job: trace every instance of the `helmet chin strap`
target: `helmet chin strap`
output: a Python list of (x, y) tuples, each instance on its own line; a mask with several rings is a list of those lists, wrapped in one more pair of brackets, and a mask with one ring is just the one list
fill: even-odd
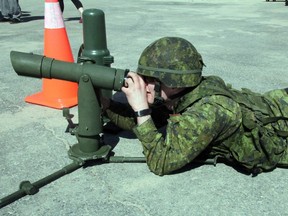
[(154, 87), (155, 95), (154, 101), (152, 105), (153, 107), (157, 107), (162, 105), (164, 104), (164, 100), (161, 96), (161, 83), (158, 81), (157, 80)]

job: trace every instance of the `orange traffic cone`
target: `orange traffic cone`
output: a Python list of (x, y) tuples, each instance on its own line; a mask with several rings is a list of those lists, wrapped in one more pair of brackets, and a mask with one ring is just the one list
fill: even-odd
[[(44, 56), (55, 59), (68, 62), (74, 62), (73, 56), (64, 23), (58, 0), (45, 0), (45, 18), (44, 41)], [(73, 82), (66, 81), (54, 79), (42, 79), (43, 84), (42, 87), (42, 92), (40, 92), (25, 98), (25, 102), (41, 105), (58, 109), (61, 109), (65, 107), (71, 107), (77, 105), (78, 100), (77, 96), (78, 84)]]

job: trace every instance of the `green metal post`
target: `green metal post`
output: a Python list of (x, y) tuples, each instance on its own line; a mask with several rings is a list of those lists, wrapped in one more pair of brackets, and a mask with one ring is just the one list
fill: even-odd
[(80, 145), (80, 150), (88, 153), (97, 151), (101, 146), (101, 142), (100, 135), (102, 131), (101, 108), (89, 76), (87, 75), (83, 75), (80, 80), (79, 85), (78, 98), (78, 112), (79, 124), (78, 133), (77, 137)]
[[(98, 9), (88, 9), (83, 11), (83, 45), (82, 56), (77, 61), (90, 61), (95, 64), (110, 67), (114, 60), (113, 56), (111, 56), (109, 51), (107, 47), (106, 33), (105, 20), (105, 16), (103, 11)], [(112, 91), (108, 90), (101, 90), (102, 94), (107, 97), (112, 98)]]
[(76, 130), (76, 134), (78, 141), (78, 143), (72, 146), (68, 153), (69, 157), (74, 160), (78, 160), (79, 158), (83, 161), (103, 158), (106, 159), (111, 151), (111, 147), (107, 145), (104, 145), (101, 135), (103, 129), (102, 127), (101, 108), (97, 97), (97, 93), (98, 89), (94, 89), (90, 76), (87, 73), (81, 76), (79, 83), (78, 98), (79, 127)]

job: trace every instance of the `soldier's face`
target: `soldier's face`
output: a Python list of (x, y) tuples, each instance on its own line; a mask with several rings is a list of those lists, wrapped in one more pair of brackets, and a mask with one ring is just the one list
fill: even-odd
[(156, 80), (154, 79), (149, 79), (145, 78), (144, 80), (146, 84), (146, 95), (148, 104), (152, 104), (154, 103), (155, 95), (155, 88)]
[[(155, 78), (147, 77), (143, 77), (143, 79), (146, 84), (146, 93), (148, 105), (149, 103), (150, 105), (154, 103), (156, 93), (155, 88), (155, 86), (157, 82)], [(165, 101), (167, 98), (167, 97), (164, 91), (161, 88), (161, 96)]]

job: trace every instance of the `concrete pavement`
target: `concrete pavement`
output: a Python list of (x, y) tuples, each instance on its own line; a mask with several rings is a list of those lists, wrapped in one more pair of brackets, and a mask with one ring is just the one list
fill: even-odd
[[(284, 2), (266, 2), (262, 0), (213, 0), (177, 0), (173, 1), (133, 0), (82, 0), (85, 8), (97, 8), (103, 10), (105, 14), (108, 47), (115, 60), (112, 67), (135, 70), (141, 51), (154, 40), (164, 36), (181, 36), (191, 41), (202, 55), (205, 63), (204, 75), (218, 75), (236, 88), (244, 87), (259, 92), (264, 92), (272, 89), (288, 87), (288, 42), (287, 38), (288, 30), (287, 14), (288, 8), (284, 6)], [(288, 170), (277, 169), (272, 172), (261, 174), (254, 178), (236, 171), (232, 168), (219, 163), (216, 167), (208, 165), (186, 170), (176, 174), (159, 177), (150, 172), (145, 163), (119, 164), (112, 163), (82, 168), (61, 178), (44, 187), (35, 195), (25, 197), (1, 209), (0, 215), (26, 216), (59, 215), (144, 216), (153, 215), (274, 215), (287, 215), (288, 183)], [(0, 61), (0, 199), (16, 191), (23, 180), (34, 182), (58, 170), (72, 162), (66, 154), (70, 146), (76, 143), (76, 138), (64, 132), (67, 125), (61, 111), (45, 107), (25, 103), (24, 98), (41, 90), (42, 81), (36, 79), (17, 76), (12, 68), (9, 55), (11, 50), (43, 54), (44, 1), (30, 0), (20, 2), (24, 14), (23, 18), (24, 22), (19, 24), (0, 23), (0, 45), (2, 53)], [(114, 153), (120, 156), (142, 156), (141, 145), (131, 133), (125, 131), (115, 135), (105, 135), (105, 142), (115, 146)], [(64, 15), (66, 28), (75, 60), (82, 41), (82, 25), (78, 23), (79, 13), (70, 1), (66, 1)], [(73, 120), (77, 122), (77, 106), (70, 110), (76, 116)]]

